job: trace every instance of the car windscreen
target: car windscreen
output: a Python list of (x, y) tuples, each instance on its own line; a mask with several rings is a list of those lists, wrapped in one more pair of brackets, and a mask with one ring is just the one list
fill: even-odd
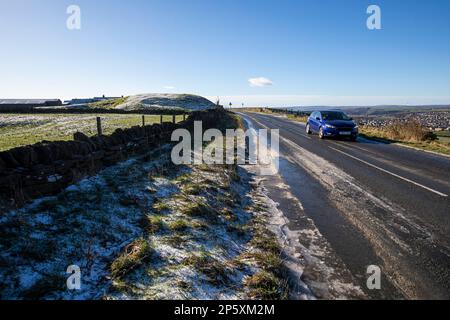
[(346, 113), (341, 112), (321, 112), (323, 120), (350, 120), (352, 119), (345, 114)]

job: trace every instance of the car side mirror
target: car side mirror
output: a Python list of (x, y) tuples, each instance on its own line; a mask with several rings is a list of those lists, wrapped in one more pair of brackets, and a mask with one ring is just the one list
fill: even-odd
[(318, 117), (316, 117), (316, 120), (320, 121), (321, 119)]

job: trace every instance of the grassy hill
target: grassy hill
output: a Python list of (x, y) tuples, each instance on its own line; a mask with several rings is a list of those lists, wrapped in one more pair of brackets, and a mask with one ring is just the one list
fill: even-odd
[(138, 110), (167, 109), (201, 110), (212, 109), (216, 106), (209, 100), (200, 96), (188, 94), (142, 94), (128, 97), (125, 102), (115, 107), (115, 108), (129, 111)]

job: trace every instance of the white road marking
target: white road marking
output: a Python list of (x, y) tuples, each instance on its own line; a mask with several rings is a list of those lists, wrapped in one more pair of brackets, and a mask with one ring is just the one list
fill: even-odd
[[(343, 148), (347, 150), (351, 150), (355, 148), (364, 151), (366, 155), (379, 161), (404, 171), (427, 178), (430, 178), (429, 174), (426, 170), (410, 168), (410, 167), (400, 165), (393, 159), (391, 159), (385, 155), (377, 153), (375, 150), (371, 150), (359, 147), (354, 144), (341, 144), (329, 141), (330, 143), (338, 147)], [(433, 176), (433, 180), (450, 188), (450, 181), (441, 179)]]
[(363, 160), (356, 157), (338, 149), (332, 147), (328, 147), (331, 149), (347, 156), (353, 159), (363, 163), (371, 167), (381, 171), (395, 177), (410, 183), (417, 186), (434, 193), (439, 195), (440, 196), (444, 197), (448, 197), (448, 195), (438, 191), (406, 178), (387, 170)]

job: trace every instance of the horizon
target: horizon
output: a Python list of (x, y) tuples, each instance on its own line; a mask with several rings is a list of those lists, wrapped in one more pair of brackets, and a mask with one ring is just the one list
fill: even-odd
[(0, 80), (1, 98), (25, 99), (56, 98), (63, 100), (103, 95), (112, 96), (128, 96), (147, 92), (188, 93), (197, 94), (215, 100), (217, 95), (225, 106), (231, 102), (235, 106), (271, 106), (284, 107), (302, 105), (358, 106), (403, 105), (410, 106), (450, 104), (448, 89), (450, 85), (450, 42), (450, 22), (445, 15), (450, 3), (444, 0), (428, 3), (417, 1), (400, 2), (376, 1), (381, 10), (381, 30), (369, 30), (366, 25), (368, 6), (373, 2), (352, 0), (341, 4), (326, 0), (319, 4), (314, 1), (287, 1), (282, 4), (274, 1), (231, 1), (226, 3), (198, 0), (188, 4), (180, 0), (147, 2), (136, 0), (132, 6), (116, 1), (76, 1), (81, 13), (79, 30), (68, 30), (66, 23), (71, 14), (66, 13), (71, 1), (55, 1), (20, 0), (0, 2), (0, 38), (7, 49), (0, 52), (0, 68), (3, 76)]
[[(272, 104), (249, 105), (233, 102), (234, 101), (238, 101), (236, 97), (225, 97), (225, 104), (219, 96), (220, 104), (226, 108), (229, 108), (229, 104), (231, 101), (233, 109), (258, 108), (315, 108), (319, 107), (338, 108), (369, 108), (392, 107), (411, 107), (424, 108), (443, 107), (445, 108), (450, 107), (450, 103), (441, 102), (416, 104), (412, 103), (391, 103), (369, 104), (309, 104), (296, 104), (270, 105)], [(0, 97), (0, 100), (49, 100), (58, 99), (63, 102), (75, 99), (80, 99), (98, 97), (103, 96), (100, 94), (93, 96), (84, 96), (68, 98), (52, 97), (46, 97), (6, 98)], [(199, 94), (182, 93), (154, 92), (146, 94), (159, 94), (182, 95), (197, 95), (207, 99), (213, 103), (216, 103), (217, 97), (209, 96), (203, 96)], [(258, 96), (259, 99), (268, 99), (264, 96)], [(113, 95), (111, 96), (106, 96), (106, 98), (111, 97), (118, 97)], [(247, 99), (251, 99), (253, 97), (247, 97)], [(146, 93), (140, 93), (139, 96)]]

